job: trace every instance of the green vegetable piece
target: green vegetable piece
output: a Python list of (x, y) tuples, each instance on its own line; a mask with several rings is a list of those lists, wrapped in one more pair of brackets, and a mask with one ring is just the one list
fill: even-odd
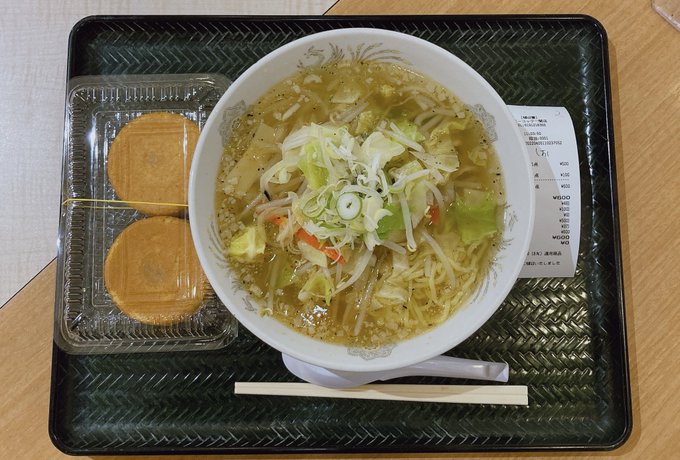
[(457, 151), (453, 142), (450, 138), (445, 138), (435, 142), (429, 142), (425, 144), (429, 152), (433, 155), (455, 155)]
[(284, 262), (278, 274), (278, 277), (276, 281), (276, 289), (281, 289), (293, 284), (297, 277), (292, 267), (288, 262)]
[(363, 112), (358, 116), (357, 120), (356, 135), (364, 134), (375, 129), (375, 127), (379, 121), (377, 116), (373, 111), (368, 110)]
[(418, 126), (414, 123), (404, 119), (401, 120), (396, 122), (395, 121), (395, 125), (410, 139), (416, 142), (420, 142), (425, 140), (425, 136), (419, 131)]
[(428, 206), (427, 201), (427, 194), (429, 189), (421, 179), (420, 181), (413, 182), (407, 185), (406, 190), (406, 197), (409, 208), (411, 220), (413, 227), (417, 226), (418, 224), (426, 214)]
[(475, 190), (465, 190), (462, 196), (457, 196), (453, 210), (455, 220), (463, 243), (467, 245), (480, 240), (485, 237), (495, 234), (498, 230), (498, 226), (496, 214), (496, 205), (490, 192), (483, 192)]
[(381, 169), (390, 161), (394, 158), (399, 156), (405, 151), (405, 147), (401, 144), (390, 139), (380, 132), (373, 132), (362, 144), (359, 154), (357, 155), (358, 159)]
[(331, 300), (333, 286), (331, 280), (325, 276), (319, 273), (314, 273), (307, 281), (302, 288), (299, 295), (299, 299), (303, 301), (313, 297), (322, 298), (325, 300), (326, 304), (330, 304)]
[(469, 117), (465, 116), (464, 118), (456, 118), (448, 122), (448, 129), (451, 130), (465, 130), (467, 127), (469, 121)]
[(313, 247), (309, 244), (303, 241), (298, 241), (298, 247), (303, 257), (310, 262), (318, 266), (326, 268), (328, 265), (328, 257), (321, 251)]
[(442, 123), (431, 131), (429, 138), (425, 144), (428, 150), (432, 150), (438, 143), (446, 139), (450, 139), (450, 135), (447, 123)]
[(317, 189), (327, 184), (328, 180), (328, 170), (318, 164), (316, 159), (321, 156), (321, 148), (319, 142), (315, 141), (304, 146), (302, 155), (298, 162), (297, 166), (301, 170), (308, 182), (308, 186), (312, 189)]
[(469, 118), (465, 117), (466, 118), (458, 118), (441, 122), (441, 123), (430, 132), (430, 137), (426, 143), (430, 145), (430, 150), (439, 143), (451, 139), (451, 131), (463, 131), (467, 126)]
[(384, 207), (393, 214), (387, 215), (381, 218), (378, 222), (378, 226), (376, 232), (380, 239), (386, 239), (392, 231), (404, 229), (404, 222), (400, 205), (395, 204), (390, 204)]
[(412, 160), (397, 168), (394, 168), (389, 171), (389, 174), (397, 180), (402, 177), (421, 171), (423, 168), (419, 161), (415, 160)]
[(228, 249), (228, 254), (231, 256), (242, 260), (251, 261), (255, 260), (258, 255), (263, 255), (265, 248), (265, 233), (263, 227), (251, 226), (247, 228), (237, 236), (232, 239)]
[(480, 166), (486, 166), (487, 162), (488, 155), (488, 151), (485, 146), (479, 145), (468, 151), (468, 157), (475, 165)]

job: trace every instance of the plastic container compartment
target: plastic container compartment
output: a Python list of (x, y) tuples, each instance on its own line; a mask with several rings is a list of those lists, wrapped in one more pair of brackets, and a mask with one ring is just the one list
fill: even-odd
[[(220, 348), (237, 336), (237, 322), (215, 295), (202, 274), (194, 250), (184, 206), (171, 206), (182, 199), (174, 188), (174, 195), (158, 186), (159, 176), (174, 177), (173, 183), (188, 181), (192, 145), (210, 112), (230, 83), (224, 76), (210, 74), (88, 76), (73, 78), (69, 83), (66, 114), (56, 300), (55, 343), (68, 353), (124, 353), (150, 351), (172, 351)], [(113, 149), (116, 161), (108, 162), (114, 143), (119, 144)], [(139, 196), (141, 182), (149, 195)]]

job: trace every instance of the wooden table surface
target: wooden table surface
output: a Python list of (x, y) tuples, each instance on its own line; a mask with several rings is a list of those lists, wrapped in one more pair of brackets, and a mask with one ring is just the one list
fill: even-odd
[[(533, 458), (630, 458), (671, 459), (680, 456), (680, 379), (675, 368), (680, 352), (680, 310), (673, 301), (680, 295), (678, 268), (680, 261), (680, 68), (680, 34), (651, 9), (649, 1), (598, 2), (506, 1), (457, 2), (453, 1), (359, 1), (341, 0), (330, 9), (329, 14), (587, 13), (599, 20), (608, 32), (610, 49), (618, 190), (621, 230), (634, 423), (632, 433), (626, 444), (612, 452), (597, 453), (580, 452), (489, 454), (456, 454), (456, 458), (507, 458), (525, 456)], [(50, 442), (47, 431), (52, 335), (55, 265), (54, 261), (45, 268), (0, 310), (0, 459), (44, 459), (65, 457)], [(420, 458), (441, 458), (437, 456), (416, 456)], [(354, 455), (341, 458), (364, 458)]]

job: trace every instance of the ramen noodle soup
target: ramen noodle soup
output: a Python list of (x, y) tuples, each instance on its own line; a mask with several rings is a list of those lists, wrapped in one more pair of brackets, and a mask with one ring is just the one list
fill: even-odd
[(274, 86), (236, 121), (224, 152), (216, 186), (219, 231), (230, 267), (259, 304), (261, 315), (270, 315), (297, 331), (323, 341), (360, 346), (375, 346), (395, 342), (420, 334), (448, 319), (473, 294), (487, 274), (501, 237), (504, 200), (501, 172), (496, 155), (481, 122), (456, 96), (436, 82), (391, 63), (338, 61), (321, 67), (305, 68)]

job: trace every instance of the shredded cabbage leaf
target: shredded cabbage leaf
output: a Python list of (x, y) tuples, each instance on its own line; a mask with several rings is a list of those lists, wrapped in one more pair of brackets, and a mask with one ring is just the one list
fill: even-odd
[[(269, 183), (285, 184), (298, 172), (304, 176), (307, 186), (302, 193), (294, 195), (291, 205), (291, 213), (299, 227), (334, 248), (339, 249), (347, 245), (356, 250), (359, 243), (370, 251), (386, 242), (394, 230), (406, 230), (411, 250), (415, 250), (416, 243), (412, 236), (412, 231), (426, 215), (432, 201), (432, 191), (444, 182), (449, 174), (459, 167), (458, 157), (453, 144), (442, 146), (438, 142), (436, 151), (429, 150), (425, 137), (414, 123), (402, 120), (394, 122), (382, 120), (368, 133), (368, 126), (375, 123), (375, 114), (365, 111), (358, 116), (364, 130), (357, 137), (353, 136), (345, 126), (322, 125), (311, 123), (292, 132), (281, 143), (282, 159), (263, 173), (260, 188), (265, 191)], [(307, 258), (320, 266), (320, 260)]]
[(314, 298), (320, 298), (324, 300), (326, 304), (330, 304), (333, 290), (333, 283), (330, 278), (321, 273), (317, 272), (310, 277), (301, 289), (298, 295), (298, 299), (301, 301), (305, 301)]
[(228, 250), (229, 255), (243, 260), (252, 261), (259, 255), (264, 254), (265, 248), (265, 232), (263, 228), (258, 226), (249, 226), (231, 240)]
[(470, 190), (466, 189), (461, 196), (457, 196), (453, 209), (455, 219), (462, 241), (466, 246), (487, 236), (495, 234), (498, 230), (498, 223), (496, 210), (497, 206), (490, 192), (483, 192), (476, 190)]

